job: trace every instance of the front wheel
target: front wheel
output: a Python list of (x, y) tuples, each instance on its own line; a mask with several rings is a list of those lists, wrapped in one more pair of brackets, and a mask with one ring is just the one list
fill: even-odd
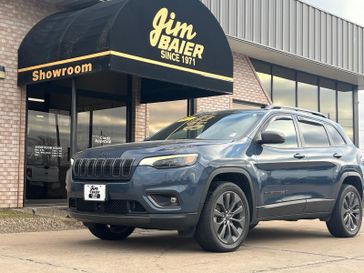
[(333, 236), (338, 237), (353, 237), (357, 235), (360, 229), (362, 221), (362, 206), (361, 197), (358, 191), (354, 186), (350, 185), (343, 185), (341, 189), (332, 214), (330, 220), (326, 222), (329, 231)]
[(220, 185), (210, 192), (202, 212), (200, 220), (195, 233), (195, 238), (202, 248), (209, 251), (218, 252), (228, 252), (235, 251), (245, 239), (249, 230), (250, 216), (249, 205), (246, 196), (240, 187), (232, 183), (224, 182), (220, 182)]
[(96, 237), (103, 240), (123, 240), (130, 236), (133, 232), (135, 228), (134, 227), (120, 226), (111, 225), (99, 224), (95, 224), (85, 223), (85, 225), (95, 237)]

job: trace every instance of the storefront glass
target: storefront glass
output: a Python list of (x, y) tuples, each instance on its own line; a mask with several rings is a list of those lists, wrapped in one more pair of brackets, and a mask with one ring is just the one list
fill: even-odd
[(320, 111), (333, 121), (337, 121), (336, 104), (336, 85), (334, 81), (325, 79), (321, 79), (320, 82)]
[[(70, 166), (71, 148), (71, 90), (67, 82), (62, 84), (42, 84), (28, 87), (27, 135), (26, 160), (26, 200), (53, 199), (66, 199), (65, 180), (66, 173)], [(77, 149), (80, 151), (90, 147), (126, 142), (126, 107), (124, 101), (106, 94), (99, 95), (94, 92), (81, 91), (78, 97)]]
[(187, 100), (181, 100), (177, 101), (165, 102), (148, 104), (148, 112), (149, 110), (148, 118), (149, 116), (148, 122), (148, 126), (149, 136), (151, 136), (157, 132), (187, 115)]
[(275, 104), (281, 106), (295, 106), (296, 103), (295, 88), (296, 83), (294, 79), (295, 78), (294, 71), (286, 69), (279, 67), (273, 67), (273, 86), (272, 99)]
[(350, 85), (344, 84), (339, 84), (338, 87), (338, 121), (343, 127), (347, 135), (352, 139), (353, 139), (353, 95), (352, 88)]
[(268, 70), (272, 71), (273, 83), (273, 87), (268, 94), (270, 94), (273, 104), (280, 106), (298, 107), (315, 111), (319, 111), (332, 120), (339, 122), (344, 128), (350, 138), (354, 140), (354, 104), (353, 99), (355, 86), (337, 81), (315, 76), (314, 75), (290, 69), (253, 59), (252, 62), (258, 75), (263, 83), (269, 84), (269, 75), (266, 75)]
[(314, 111), (318, 111), (318, 78), (314, 76), (309, 75), (305, 73), (297, 73), (297, 103), (299, 108), (301, 108), (308, 109)]

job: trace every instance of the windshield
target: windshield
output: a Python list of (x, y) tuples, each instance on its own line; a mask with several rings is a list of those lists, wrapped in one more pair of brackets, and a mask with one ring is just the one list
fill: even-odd
[(239, 112), (231, 113), (233, 112), (210, 113), (197, 115), (183, 119), (174, 123), (152, 136), (149, 140), (165, 140), (188, 139), (223, 139), (230, 140), (240, 138), (246, 136), (261, 118), (263, 113), (247, 111), (245, 112)]

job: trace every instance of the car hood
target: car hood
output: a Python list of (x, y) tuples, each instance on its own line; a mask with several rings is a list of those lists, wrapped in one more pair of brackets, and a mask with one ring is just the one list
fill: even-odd
[(213, 152), (222, 148), (231, 143), (231, 140), (166, 140), (164, 141), (148, 141), (137, 143), (131, 143), (105, 146), (88, 149), (75, 155), (75, 158), (118, 158), (122, 157), (127, 158), (135, 158), (151, 156), (167, 155), (181, 153), (205, 153), (206, 151)]

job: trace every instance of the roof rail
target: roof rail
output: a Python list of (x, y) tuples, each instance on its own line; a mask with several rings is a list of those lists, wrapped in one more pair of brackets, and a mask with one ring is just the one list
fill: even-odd
[(295, 107), (282, 106), (272, 105), (267, 105), (269, 106), (264, 106), (261, 108), (269, 110), (275, 109), (279, 109), (297, 111), (308, 113), (310, 113), (310, 114), (325, 118), (327, 118), (327, 116), (326, 115), (319, 112), (309, 110)]

